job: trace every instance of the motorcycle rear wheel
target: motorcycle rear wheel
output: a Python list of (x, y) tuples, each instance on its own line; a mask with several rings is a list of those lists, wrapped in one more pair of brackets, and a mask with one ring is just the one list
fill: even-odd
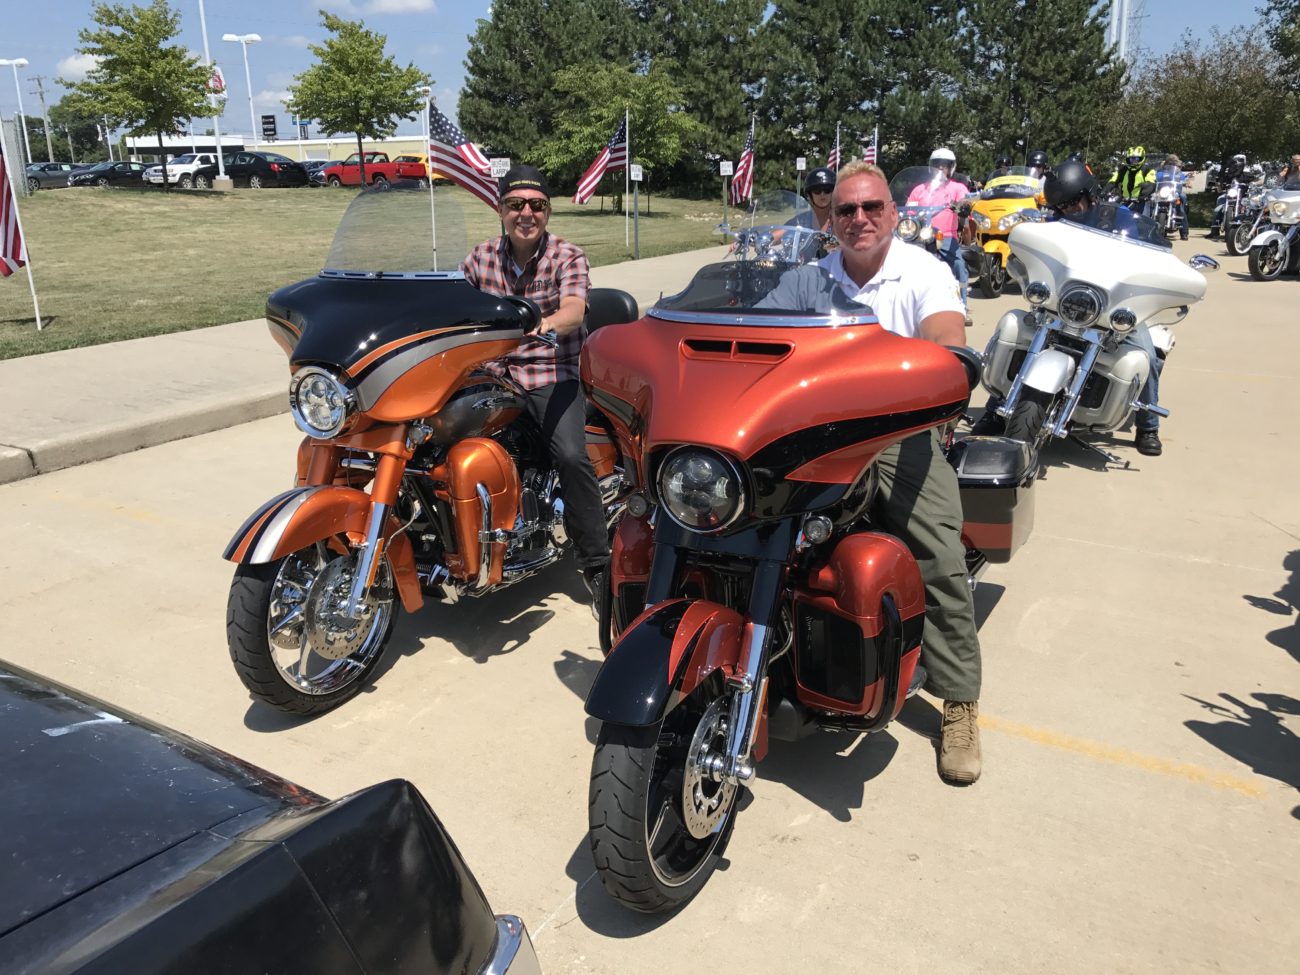
[(1014, 410), (1006, 423), (1004, 436), (1030, 444), (1036, 451), (1041, 447), (1047, 436), (1045, 422), (1052, 399), (1051, 395), (1040, 391), (1024, 388)]
[(1248, 267), (1252, 278), (1258, 281), (1271, 281), (1279, 278), (1286, 263), (1279, 241), (1273, 240), (1267, 244), (1251, 247), (1248, 254)]
[[(349, 590), (355, 554), (328, 559), (323, 546), (313, 546), (269, 563), (238, 565), (228, 599), (227, 626), (228, 649), (238, 677), (255, 698), (279, 710), (301, 716), (315, 716), (335, 708), (359, 693), (384, 655), (395, 620), (395, 593), (391, 569), (385, 556), (364, 604), (365, 616), (358, 622), (340, 616), (337, 609)], [(340, 623), (356, 622), (350, 629)]]
[(626, 907), (645, 913), (662, 913), (680, 908), (700, 891), (718, 863), (733, 827), (742, 787), (715, 782), (691, 768), (702, 743), (713, 751), (722, 749), (726, 736), (727, 700), (712, 684), (705, 684), (655, 726), (637, 728), (605, 723), (598, 734), (589, 792), (589, 840), (598, 875), (607, 892)]

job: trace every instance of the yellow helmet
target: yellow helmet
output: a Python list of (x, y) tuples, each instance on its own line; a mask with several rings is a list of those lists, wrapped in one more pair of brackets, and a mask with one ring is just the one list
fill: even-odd
[(1144, 147), (1139, 145), (1131, 147), (1125, 151), (1125, 156), (1126, 160), (1133, 160), (1135, 157), (1141, 161), (1145, 160), (1146, 153)]

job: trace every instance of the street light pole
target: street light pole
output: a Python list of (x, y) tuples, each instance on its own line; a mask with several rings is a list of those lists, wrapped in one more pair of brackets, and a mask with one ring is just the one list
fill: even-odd
[(253, 33), (238, 35), (231, 33), (225, 33), (222, 39), (228, 42), (238, 42), (241, 46), (243, 54), (251, 124), (255, 147), (260, 147), (260, 138), (254, 108), (247, 49), (248, 44), (260, 42), (262, 40), (259, 34)]
[[(218, 173), (216, 182), (220, 188), (228, 188), (230, 181), (225, 174), (220, 131), (220, 113), (216, 112), (218, 98), (210, 93), (208, 97), (210, 106), (214, 108), (213, 123)], [(198, 0), (204, 52), (204, 65), (210, 67), (212, 63), (210, 57), (203, 0)]]
[(19, 144), (20, 151), (25, 151), (26, 158), (23, 164), (23, 168), (32, 162), (29, 137), (27, 133), (18, 74), (18, 68), (27, 66), (29, 62), (24, 57), (14, 59), (0, 59), (0, 65), (10, 65), (13, 69), (14, 81), (18, 99), (18, 114), (21, 137)]

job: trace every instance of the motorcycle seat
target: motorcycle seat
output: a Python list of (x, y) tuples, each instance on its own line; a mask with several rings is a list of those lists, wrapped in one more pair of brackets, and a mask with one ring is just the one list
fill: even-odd
[(636, 301), (628, 292), (612, 288), (591, 288), (587, 298), (587, 329), (589, 333), (607, 325), (626, 323), (636, 321), (640, 316), (639, 307)]

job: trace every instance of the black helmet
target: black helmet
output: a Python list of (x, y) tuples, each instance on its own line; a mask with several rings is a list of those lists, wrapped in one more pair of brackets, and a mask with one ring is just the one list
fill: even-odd
[(1030, 168), (1038, 168), (1045, 171), (1049, 166), (1049, 157), (1045, 150), (1037, 149), (1029, 152), (1026, 159), (1026, 166)]
[(836, 181), (835, 172), (827, 167), (819, 167), (809, 172), (804, 181), (804, 192), (806, 196), (814, 190), (832, 190)]
[(1078, 150), (1069, 154), (1066, 160), (1082, 162), (1084, 161), (1084, 154)]
[(1013, 164), (1012, 158), (1006, 154), (1002, 154), (997, 157), (995, 165), (995, 168), (1010, 168)]
[(1054, 209), (1059, 209), (1073, 203), (1086, 193), (1091, 200), (1097, 195), (1098, 189), (1097, 181), (1080, 160), (1068, 159), (1045, 177), (1043, 191), (1047, 204)]

